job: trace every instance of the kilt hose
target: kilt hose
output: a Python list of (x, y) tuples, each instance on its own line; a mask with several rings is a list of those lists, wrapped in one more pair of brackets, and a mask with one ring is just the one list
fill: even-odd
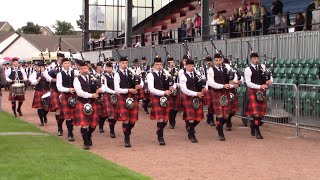
[(231, 113), (235, 113), (239, 111), (239, 104), (238, 97), (236, 91), (236, 90), (237, 89), (233, 88), (229, 90), (229, 92), (234, 94), (234, 100), (230, 100), (231, 108)]
[(167, 97), (168, 99), (168, 107), (165, 108), (160, 106), (160, 98), (162, 97), (158, 96), (154, 95), (155, 94), (150, 94), (150, 98), (152, 105), (150, 116), (151, 121), (152, 120), (156, 120), (160, 119), (169, 120), (170, 116), (170, 98), (172, 97)]
[(103, 102), (101, 109), (102, 107), (100, 114), (101, 117), (115, 117), (115, 115), (116, 105), (111, 104), (110, 99), (111, 94), (105, 93), (104, 94), (104, 104)]
[(45, 90), (41, 90), (43, 91), (34, 91), (34, 95), (32, 104), (32, 108), (39, 108), (44, 109), (43, 102), (42, 104), (42, 99), (41, 97), (46, 93), (48, 92)]
[(188, 96), (182, 93), (181, 94), (181, 99), (183, 112), (183, 116), (182, 119), (186, 121), (192, 120), (199, 121), (203, 120), (204, 116), (203, 111), (203, 99), (200, 99), (200, 106), (198, 110), (193, 109), (192, 105), (192, 101), (195, 97)]
[[(214, 113), (214, 114), (219, 115), (229, 115), (231, 111), (231, 101), (229, 93), (229, 90), (223, 89), (212, 89), (211, 93), (212, 97), (211, 99), (211, 103)], [(222, 96), (225, 95), (227, 97), (228, 101), (228, 105), (224, 106), (221, 106), (220, 101), (220, 97)]]
[[(248, 88), (248, 100), (245, 113), (248, 116), (253, 115), (262, 117), (263, 116), (266, 114), (267, 105), (266, 98), (266, 94), (264, 90)], [(257, 91), (262, 91), (264, 95), (264, 98), (262, 102), (261, 102), (256, 99), (256, 95), (255, 95)]]
[(9, 91), (9, 101), (13, 102), (16, 101), (25, 101), (25, 95), (21, 95), (13, 96), (12, 93), (12, 87), (10, 84)]
[(60, 109), (60, 104), (59, 97), (60, 93), (52, 89), (50, 91), (51, 95), (50, 93), (50, 100), (51, 98), (50, 103), (50, 112), (55, 112), (55, 111)]
[(75, 110), (75, 118), (74, 125), (79, 126), (85, 126), (90, 125), (88, 126), (96, 127), (98, 125), (99, 117), (97, 110), (97, 106), (96, 102), (90, 103), (91, 104), (93, 109), (93, 113), (90, 115), (85, 115), (83, 111), (83, 106), (84, 104), (79, 101), (77, 101), (77, 104)]
[[(116, 107), (116, 115), (115, 119), (118, 121), (127, 121), (134, 122), (138, 121), (139, 104), (137, 96), (130, 93), (128, 94), (122, 94), (118, 95), (118, 101)], [(126, 99), (129, 98), (129, 97), (134, 99), (134, 109), (130, 110), (126, 108)]]
[(69, 107), (68, 103), (68, 99), (72, 97), (76, 97), (76, 94), (68, 93), (62, 93), (61, 97), (61, 101), (60, 105), (61, 109), (60, 116), (61, 119), (75, 119), (75, 108), (73, 108)]

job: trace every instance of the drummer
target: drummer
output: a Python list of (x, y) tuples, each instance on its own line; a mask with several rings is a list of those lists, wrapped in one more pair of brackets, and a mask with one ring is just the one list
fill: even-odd
[[(9, 84), (10, 88), (8, 89), (10, 90), (9, 97), (9, 101), (11, 101), (12, 105), (12, 109), (15, 117), (17, 117), (16, 111), (18, 112), (20, 116), (23, 116), (23, 114), (21, 110), (21, 108), (25, 99), (24, 90), (25, 92), (24, 81), (27, 81), (27, 76), (23, 68), (21, 67), (19, 67), (19, 63), (17, 58), (13, 58), (12, 61), (12, 67), (7, 70), (5, 74), (6, 74), (6, 79)], [(14, 86), (21, 88), (20, 90), (24, 92), (23, 93), (18, 95), (14, 94), (13, 94), (15, 90), (12, 89), (12, 85), (15, 84)], [(16, 110), (16, 101), (18, 101), (18, 107)]]
[(32, 75), (31, 73), (29, 79), (31, 85), (35, 86), (34, 90), (34, 96), (32, 106), (32, 108), (36, 108), (37, 110), (40, 121), (40, 126), (44, 126), (45, 123), (47, 123), (47, 117), (48, 109), (45, 108), (42, 102), (42, 98), (41, 97), (50, 90), (50, 84), (45, 78), (43, 75), (45, 70), (45, 65), (43, 61), (41, 61), (36, 64), (35, 65), (36, 71), (33, 71)]

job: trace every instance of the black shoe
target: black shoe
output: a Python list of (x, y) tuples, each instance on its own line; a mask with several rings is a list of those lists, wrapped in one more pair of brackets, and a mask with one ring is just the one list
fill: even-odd
[(224, 135), (219, 135), (219, 141), (225, 141), (225, 139)]
[(85, 150), (89, 150), (91, 148), (87, 145), (83, 145), (83, 149)]
[(226, 131), (231, 131), (231, 127), (226, 126), (225, 130), (226, 128)]
[(60, 136), (63, 136), (63, 131), (62, 130), (58, 130), (58, 134), (56, 135)]
[(125, 140), (125, 147), (130, 148), (131, 146), (130, 141), (130, 137), (126, 138), (126, 136), (124, 142)]
[(144, 110), (146, 114), (149, 114), (148, 110)]
[(198, 143), (198, 141), (196, 137), (194, 136), (196, 135), (194, 135), (190, 137), (190, 141), (193, 143)]
[(256, 132), (255, 136), (256, 136), (257, 139), (263, 139), (263, 137), (260, 132)]
[(44, 123), (48, 124), (47, 123), (47, 118), (45, 116), (44, 121)]
[(161, 146), (167, 145), (166, 144), (163, 137), (159, 137), (158, 139), (160, 147)]
[(15, 111), (14, 113), (14, 117), (17, 117), (17, 115)]
[(169, 127), (170, 129), (174, 129), (174, 125), (171, 125), (170, 123)]
[(115, 132), (112, 132), (111, 130), (110, 135), (111, 138), (116, 138)]
[(104, 129), (99, 129), (99, 133), (104, 133), (105, 132)]
[(20, 111), (22, 110), (17, 110), (17, 111), (19, 115), (19, 116), (23, 116), (22, 112)]
[(215, 126), (215, 125), (214, 121), (211, 121), (210, 124), (211, 126)]
[(92, 146), (92, 138), (93, 137), (89, 136), (88, 141), (88, 145), (91, 146)]
[(255, 131), (254, 127), (251, 126), (250, 128), (251, 130), (251, 135), (254, 136), (255, 136)]
[(75, 136), (71, 135), (69, 136), (68, 137), (69, 142), (70, 141), (74, 141), (74, 137)]
[(41, 121), (40, 126), (44, 126), (44, 123), (42, 122)]

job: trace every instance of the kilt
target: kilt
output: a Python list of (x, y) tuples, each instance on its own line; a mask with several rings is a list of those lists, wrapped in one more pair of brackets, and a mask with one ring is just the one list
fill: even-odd
[(14, 101), (25, 101), (25, 95), (13, 96), (12, 95), (12, 88), (10, 85), (9, 90), (9, 101), (13, 102)]
[(181, 95), (179, 95), (183, 92), (180, 91), (180, 88), (177, 88), (177, 92), (176, 96), (170, 96), (169, 100), (170, 104), (170, 106), (169, 104), (170, 109), (177, 110), (182, 110), (181, 103), (181, 98), (180, 100)]
[[(229, 90), (223, 89), (212, 89), (211, 92), (212, 97), (211, 100), (211, 105), (213, 109), (215, 114), (218, 115), (229, 115), (231, 111), (231, 106), (232, 106), (230, 97), (229, 92)], [(221, 106), (220, 101), (220, 97), (223, 95), (227, 96), (228, 101), (228, 105), (226, 106)]]
[(148, 94), (150, 93), (145, 93), (144, 90), (144, 88), (140, 88), (142, 89), (139, 89), (137, 95), (139, 99), (144, 99), (147, 95)]
[(236, 89), (235, 88), (231, 88), (233, 89), (230, 89), (230, 93), (233, 93), (234, 95), (234, 100), (230, 100), (231, 106), (231, 112), (234, 112), (235, 113), (239, 111), (239, 104), (238, 97), (236, 93)]
[(183, 120), (192, 120), (199, 121), (203, 120), (204, 116), (203, 111), (203, 98), (202, 101), (200, 99), (200, 105), (199, 109), (196, 110), (192, 108), (192, 101), (194, 97), (188, 96), (182, 93), (181, 94), (181, 99), (183, 110)]
[(166, 108), (161, 107), (159, 103), (160, 103), (160, 98), (162, 97), (158, 96), (154, 95), (155, 94), (150, 94), (150, 98), (152, 105), (150, 116), (151, 121), (152, 120), (156, 120), (160, 119), (169, 120), (170, 114), (170, 104), (173, 104), (171, 103), (170, 102), (170, 97), (168, 97), (168, 107)]
[(32, 104), (32, 108), (43, 108), (41, 109), (45, 108), (43, 106), (42, 99), (41, 97), (46, 93), (48, 92), (45, 90), (41, 90), (43, 91), (34, 91), (34, 96)]
[(75, 113), (75, 118), (74, 125), (79, 126), (88, 126), (86, 125), (93, 126), (98, 126), (99, 116), (97, 112), (97, 104), (95, 102), (91, 104), (93, 109), (93, 113), (90, 115), (85, 115), (83, 112), (83, 106), (84, 104), (79, 101), (77, 101), (77, 104), (75, 109), (76, 115)]
[(210, 106), (211, 106), (211, 93), (212, 89), (210, 87), (204, 94), (204, 101), (205, 105)]
[[(118, 121), (129, 121), (134, 122), (138, 121), (139, 104), (138, 100), (136, 96), (130, 93), (131, 94), (124, 94), (118, 95), (118, 101), (116, 107), (116, 114), (115, 119)], [(135, 108), (131, 110), (127, 109), (125, 105), (126, 104), (126, 100), (129, 96), (130, 97), (134, 99), (134, 102)]]
[(61, 119), (74, 119), (75, 117), (75, 108), (70, 108), (68, 104), (68, 99), (71, 97), (76, 97), (76, 94), (68, 93), (62, 93), (61, 101), (60, 106), (61, 104), (61, 109), (60, 116), (61, 114)]
[[(256, 89), (248, 88), (248, 98), (247, 105), (245, 113), (248, 116), (253, 115), (264, 116), (266, 114), (267, 104), (266, 99), (266, 95), (265, 91), (258, 89)], [(257, 102), (255, 94), (259, 91), (262, 91), (264, 94), (264, 98), (263, 102), (258, 101)]]
[(115, 117), (115, 111), (116, 105), (112, 105), (110, 101), (110, 95), (112, 94), (105, 93), (104, 96), (104, 104), (103, 102), (100, 114), (101, 117)]
[(51, 97), (50, 104), (50, 112), (54, 112), (59, 109), (60, 109), (60, 104), (59, 97), (60, 93), (51, 89), (50, 92), (51, 92), (50, 99)]

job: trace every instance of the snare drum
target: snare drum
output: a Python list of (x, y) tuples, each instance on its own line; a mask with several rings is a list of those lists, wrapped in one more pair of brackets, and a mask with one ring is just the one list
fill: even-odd
[(24, 95), (25, 93), (25, 84), (23, 83), (14, 83), (16, 84), (12, 84), (12, 94), (13, 96), (17, 96)]

